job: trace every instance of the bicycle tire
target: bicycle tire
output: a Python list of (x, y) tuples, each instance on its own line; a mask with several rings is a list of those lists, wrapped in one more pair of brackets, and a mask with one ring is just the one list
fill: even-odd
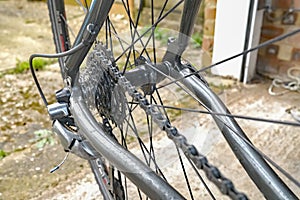
[[(57, 47), (62, 45), (61, 41), (59, 41), (58, 36), (59, 34), (56, 27), (58, 27), (58, 26), (55, 22), (59, 21), (57, 19), (57, 18), (52, 17), (55, 15), (51, 14), (50, 13), (50, 18), (52, 23), (52, 27), (54, 38), (55, 43), (57, 48), (57, 52), (59, 52), (63, 51), (61, 47)], [(86, 93), (82, 96), (86, 96), (85, 98), (87, 102), (88, 105), (89, 103), (89, 106), (95, 106), (93, 102), (95, 98), (95, 94), (86, 94), (90, 92), (84, 92)], [(96, 85), (100, 83), (90, 81), (95, 79), (96, 78), (92, 78), (88, 77), (88, 78), (90, 82), (86, 83), (80, 83), (83, 84), (90, 85), (94, 90)], [(63, 34), (65, 35), (64, 39), (62, 40), (67, 41), (69, 41), (68, 37), (67, 24), (62, 24), (64, 25), (59, 25), (66, 29)], [(115, 122), (119, 120), (113, 119), (113, 117), (108, 114), (112, 111), (108, 111), (107, 113), (102, 113), (102, 115), (108, 115), (106, 116), (108, 119), (109, 117), (113, 124), (114, 123), (121, 123), (119, 122)], [(128, 2), (127, 0), (127, 9), (126, 11), (126, 6), (124, 2), (123, 2), (126, 12), (130, 12)], [(88, 66), (86, 71), (90, 75), (92, 74), (87, 71), (92, 71), (91, 67)], [(79, 124), (80, 122), (81, 121), (87, 121), (84, 119), (80, 119), (80, 117), (79, 117), (76, 119)], [(75, 116), (77, 115), (79, 116), (76, 109), (73, 110)], [(92, 171), (97, 170), (97, 168), (96, 170), (94, 165), (94, 168), (92, 165)], [(105, 45), (108, 47), (110, 45), (108, 41)], [(134, 50), (132, 51), (134, 55), (135, 54), (134, 51), (136, 51), (133, 46), (133, 48)], [(144, 49), (141, 51), (146, 52), (145, 55), (148, 52)], [(62, 12), (64, 16), (65, 15), (64, 10), (63, 8)], [(63, 60), (61, 60), (61, 66), (63, 66)], [(62, 74), (64, 75), (63, 67), (61, 67), (62, 69)], [(141, 7), (140, 5), (139, 12), (143, 9)], [(107, 24), (108, 22), (108, 26), (110, 26), (109, 23), (110, 23), (108, 18)], [(155, 56), (155, 54), (153, 59), (155, 60), (154, 62), (156, 62), (156, 60)], [(117, 57), (113, 56), (112, 61)], [(127, 64), (129, 56), (127, 59), (125, 66)], [(109, 37), (107, 33), (106, 32), (106, 37)], [(50, 12), (52, 9), (52, 14), (53, 12), (52, 8), (50, 8)], [(152, 25), (154, 23), (152, 18)], [(111, 45), (111, 52), (112, 50), (113, 51), (112, 47)], [(134, 34), (138, 34), (140, 33), (135, 33), (134, 31)], [(155, 48), (153, 48), (153, 51), (155, 51)], [(80, 72), (83, 74), (86, 72), (82, 72)], [(217, 121), (218, 121), (218, 119), (214, 119)], [(97, 144), (93, 144), (96, 146), (97, 146)], [(154, 34), (154, 32), (150, 33), (153, 34)], [(131, 14), (126, 13), (129, 15)], [(140, 13), (136, 14), (139, 15), (139, 14)], [(125, 71), (126, 70), (122, 71), (125, 72)], [(83, 127), (82, 127), (83, 129), (85, 128)], [(106, 50), (109, 51), (110, 51), (110, 50)], [(150, 58), (149, 56), (148, 59)], [(91, 101), (89, 100), (92, 99)], [(110, 28), (112, 28), (111, 26)], [(134, 57), (136, 57), (135, 55)], [(82, 87), (81, 85), (80, 87)], [(128, 105), (127, 107), (129, 107)], [(213, 108), (212, 110), (214, 110)], [(83, 124), (82, 126), (84, 126)], [(125, 146), (127, 146), (126, 144)], [(98, 176), (97, 174), (96, 176)], [(110, 33), (111, 35), (111, 32)], [(111, 44), (111, 41), (110, 42)], [(151, 88), (151, 85), (150, 86)], [(88, 102), (89, 101), (91, 102)]]

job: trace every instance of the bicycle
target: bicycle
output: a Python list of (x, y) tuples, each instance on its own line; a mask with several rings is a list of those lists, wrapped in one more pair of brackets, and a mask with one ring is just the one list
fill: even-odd
[[(56, 0), (48, 0), (49, 13), (57, 53), (52, 55), (40, 54), (35, 54), (30, 57), (30, 68), (39, 92), (53, 122), (53, 128), (59, 137), (66, 152), (71, 152), (89, 161), (99, 187), (104, 199), (128, 199), (136, 186), (136, 197), (142, 198), (146, 196), (152, 199), (183, 199), (181, 192), (182, 188), (173, 187), (163, 172), (166, 165), (159, 166), (158, 157), (155, 153), (160, 151), (154, 146), (157, 142), (155, 128), (159, 128), (175, 143), (174, 151), (178, 156), (178, 161), (187, 190), (186, 194), (192, 199), (196, 196), (192, 190), (193, 186), (189, 181), (186, 163), (188, 163), (194, 174), (208, 190), (208, 194), (211, 198), (215, 198), (200, 174), (198, 170), (203, 170), (208, 178), (223, 194), (235, 199), (247, 199), (246, 195), (236, 189), (232, 182), (227, 178), (201, 154), (171, 122), (167, 109), (205, 113), (211, 115), (241, 164), (255, 184), (267, 199), (297, 199), (297, 197), (267, 163), (270, 163), (285, 175), (299, 188), (300, 183), (288, 174), (254, 146), (234, 119), (241, 116), (232, 115), (220, 99), (210, 88), (200, 73), (222, 62), (197, 70), (191, 63), (181, 58), (187, 48), (192, 32), (201, 1), (197, 0), (181, 0), (168, 9), (168, 0), (164, 2), (161, 10), (158, 14), (154, 12), (154, 0), (150, 2), (151, 26), (142, 31), (138, 25), (142, 10), (142, 0), (133, 18), (129, 1), (121, 1), (127, 16), (130, 37), (129, 41), (121, 37), (122, 33), (117, 31), (114, 23), (109, 14), (114, 1), (109, 0), (105, 1), (95, 0), (90, 3), (77, 1), (86, 11), (85, 19), (72, 45), (70, 41), (69, 26), (67, 21), (64, 1)], [(36, 76), (32, 62), (35, 57), (59, 58), (61, 73), (66, 87), (56, 93), (57, 103), (49, 105)], [(161, 22), (179, 6), (183, 6), (181, 19), (178, 32), (178, 38), (169, 38), (165, 53), (159, 58), (154, 34)], [(170, 85), (174, 85), (184, 93), (190, 96), (208, 111), (202, 111), (165, 105), (162, 98), (168, 94), (161, 95), (160, 91)], [(226, 60), (248, 53), (274, 41), (295, 34), (298, 30), (272, 40), (227, 59)], [(299, 126), (298, 123), (276, 121), (280, 123)], [(81, 67), (83, 60), (87, 58), (87, 67)], [(141, 153), (136, 153), (136, 146), (140, 147)], [(53, 171), (58, 169), (66, 158)], [(181, 93), (175, 90), (176, 95)], [(98, 39), (98, 33), (102, 38)]]

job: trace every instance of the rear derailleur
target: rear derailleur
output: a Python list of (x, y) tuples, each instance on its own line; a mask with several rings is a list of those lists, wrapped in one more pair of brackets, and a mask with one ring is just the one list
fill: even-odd
[(58, 136), (60, 140), (65, 152), (69, 152), (74, 154), (84, 159), (88, 160), (92, 160), (100, 157), (100, 154), (96, 152), (90, 143), (81, 136), (80, 137), (79, 131), (75, 125), (74, 119), (72, 117), (68, 109), (69, 105), (69, 99), (71, 95), (70, 90), (65, 88), (56, 92), (56, 96), (57, 102), (47, 106), (50, 117), (53, 121), (53, 130)]

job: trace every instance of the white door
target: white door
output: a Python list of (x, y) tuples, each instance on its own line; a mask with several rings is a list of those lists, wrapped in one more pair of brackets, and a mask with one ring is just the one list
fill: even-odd
[[(216, 63), (230, 57), (243, 52), (246, 48), (248, 49), (258, 44), (260, 34), (262, 19), (262, 15), (258, 14), (257, 9), (258, 0), (217, 0), (216, 14), (215, 29), (212, 62)], [(222, 64), (212, 69), (213, 74), (224, 76), (229, 76), (245, 82), (251, 79), (255, 72), (256, 58), (257, 52), (253, 52), (250, 56), (248, 53), (247, 57), (240, 56)], [(250, 23), (248, 26), (248, 18), (251, 17)], [(251, 4), (256, 9), (250, 9)], [(242, 68), (244, 68), (244, 71), (242, 75)], [(248, 40), (246, 39), (248, 34)]]

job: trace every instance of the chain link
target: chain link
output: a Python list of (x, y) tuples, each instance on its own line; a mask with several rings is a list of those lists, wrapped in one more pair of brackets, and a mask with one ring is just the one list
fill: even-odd
[(110, 75), (133, 99), (138, 102), (140, 107), (146, 112), (146, 114), (151, 116), (156, 124), (160, 127), (160, 129), (166, 132), (168, 137), (174, 142), (177, 147), (181, 149), (184, 153), (194, 164), (197, 168), (204, 171), (208, 179), (214, 183), (224, 195), (227, 195), (233, 199), (246, 200), (247, 196), (243, 193), (237, 191), (234, 186), (231, 180), (222, 175), (218, 168), (210, 164), (207, 159), (204, 155), (200, 154), (194, 145), (188, 143), (186, 137), (179, 133), (176, 127), (172, 126), (165, 116), (161, 112), (156, 106), (151, 105), (145, 97), (139, 92), (136, 89), (127, 79), (126, 77), (121, 74), (118, 69), (109, 59), (110, 56), (106, 55), (106, 49), (101, 44), (97, 44), (96, 49), (100, 52), (102, 56), (100, 61), (101, 65), (107, 70)]

